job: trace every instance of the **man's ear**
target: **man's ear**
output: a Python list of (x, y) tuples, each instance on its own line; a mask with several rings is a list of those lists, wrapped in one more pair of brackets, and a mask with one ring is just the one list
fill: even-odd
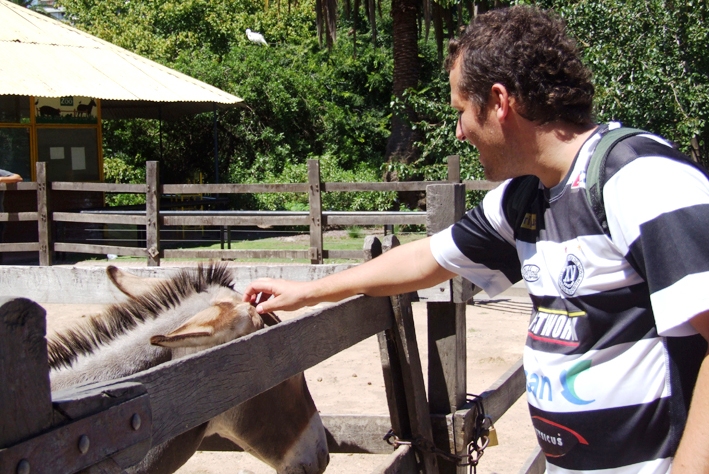
[(502, 84), (496, 82), (491, 88), (490, 100), (495, 108), (496, 115), (499, 121), (502, 122), (506, 119), (510, 112), (511, 103), (515, 100), (509, 95), (506, 87)]

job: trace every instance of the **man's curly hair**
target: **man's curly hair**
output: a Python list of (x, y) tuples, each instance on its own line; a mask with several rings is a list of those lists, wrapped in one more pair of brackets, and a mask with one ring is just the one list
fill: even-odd
[(460, 58), (461, 70), (459, 89), (464, 95), (481, 109), (481, 117), (488, 100), (492, 84), (499, 83), (504, 85), (517, 102), (517, 110), (524, 118), (542, 124), (559, 121), (582, 125), (590, 124), (593, 120), (593, 104), (594, 87), (591, 81), (591, 73), (581, 60), (580, 53), (575, 40), (567, 35), (564, 22), (552, 12), (529, 6), (514, 6), (509, 8), (493, 10), (476, 17), (466, 29), (460, 38), (451, 40), (445, 66), (449, 72)]

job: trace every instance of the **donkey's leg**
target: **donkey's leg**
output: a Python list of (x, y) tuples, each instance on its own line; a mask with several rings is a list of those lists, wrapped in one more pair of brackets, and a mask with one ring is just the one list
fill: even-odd
[(209, 422), (207, 422), (155, 447), (150, 450), (142, 461), (137, 465), (126, 470), (127, 474), (172, 474), (184, 464), (195, 453), (201, 442)]

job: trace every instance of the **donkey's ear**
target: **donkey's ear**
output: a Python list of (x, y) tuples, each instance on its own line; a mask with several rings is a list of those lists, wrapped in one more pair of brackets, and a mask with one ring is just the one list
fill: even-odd
[(168, 280), (159, 278), (149, 278), (141, 277), (131, 274), (111, 265), (106, 268), (106, 273), (111, 281), (121, 292), (134, 299), (152, 291), (159, 285)]
[(231, 304), (222, 302), (198, 313), (177, 329), (166, 335), (158, 335), (151, 337), (150, 342), (153, 345), (172, 348), (199, 347), (204, 348), (213, 347), (251, 333), (263, 327), (263, 322), (255, 309), (248, 303)]

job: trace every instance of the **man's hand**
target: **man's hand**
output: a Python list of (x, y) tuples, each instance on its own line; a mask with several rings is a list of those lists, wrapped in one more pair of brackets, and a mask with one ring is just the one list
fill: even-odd
[(246, 289), (243, 298), (243, 302), (248, 302), (256, 306), (256, 310), (260, 314), (282, 310), (291, 311), (296, 310), (308, 305), (308, 295), (307, 288), (310, 282), (302, 282), (264, 278), (253, 281)]

